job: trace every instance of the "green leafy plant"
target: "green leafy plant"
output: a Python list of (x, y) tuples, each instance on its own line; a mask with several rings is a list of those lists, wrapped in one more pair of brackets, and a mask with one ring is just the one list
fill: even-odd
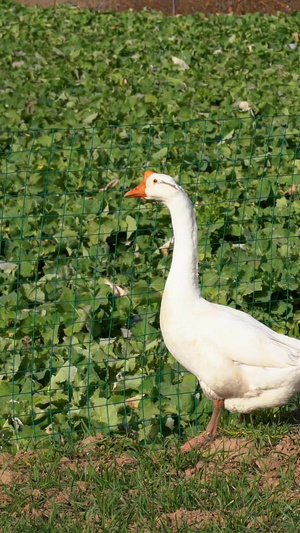
[[(210, 406), (197, 389), (196, 380), (177, 364), (161, 343), (159, 323), (160, 298), (171, 261), (171, 225), (168, 211), (157, 205), (122, 200), (125, 189), (140, 180), (145, 166), (171, 174), (183, 184), (195, 204), (199, 233), (200, 280), (205, 298), (242, 309), (279, 331), (298, 336), (300, 315), (298, 271), (299, 251), (299, 198), (297, 193), (300, 177), (298, 51), (287, 46), (299, 23), (299, 15), (271, 17), (182, 17), (168, 19), (157, 13), (101, 14), (60, 5), (46, 11), (0, 0), (6, 10), (0, 22), (0, 46), (7, 74), (1, 80), (0, 105), (1, 256), (0, 261), (0, 434), (2, 441), (51, 435), (56, 439), (85, 429), (128, 434), (145, 441), (174, 432), (191, 432), (204, 423)], [(172, 62), (172, 56), (186, 61), (188, 69)], [(280, 109), (280, 116), (262, 117), (259, 113), (269, 113)], [(276, 78), (278, 91), (273, 89)]]

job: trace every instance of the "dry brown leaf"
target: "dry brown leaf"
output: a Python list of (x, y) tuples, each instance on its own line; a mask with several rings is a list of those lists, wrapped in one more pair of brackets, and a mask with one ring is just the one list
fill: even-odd
[(37, 100), (31, 100), (33, 101), (29, 101), (26, 106), (26, 112), (29, 114), (33, 114), (35, 110), (35, 105), (37, 104)]
[(107, 183), (105, 187), (99, 189), (100, 192), (106, 191), (116, 186), (119, 182), (119, 180), (118, 179), (115, 179), (111, 180), (108, 184)]
[(114, 296), (118, 297), (122, 297), (126, 295), (127, 295), (128, 291), (125, 289), (121, 287), (106, 279), (105, 281), (104, 279), (104, 283), (110, 287), (112, 289)]
[(238, 101), (233, 104), (235, 106), (233, 107), (238, 107), (239, 111), (244, 112), (251, 111), (251, 107), (249, 102), (247, 101)]
[(299, 36), (298, 32), (294, 32), (292, 35), (296, 43), (300, 42), (299, 41)]
[(16, 61), (12, 63), (12, 67), (17, 68), (19, 68), (23, 66), (24, 65), (24, 61)]
[(132, 333), (129, 329), (125, 328), (121, 328), (121, 331), (123, 338), (130, 338), (132, 337)]
[(49, 435), (51, 435), (53, 433), (54, 429), (54, 422), (52, 423), (45, 428), (45, 433)]
[(235, 248), (239, 248), (243, 250), (246, 250), (246, 244), (244, 243), (232, 243), (232, 246)]
[(143, 396), (142, 394), (139, 394), (131, 398), (126, 399), (125, 402), (128, 407), (133, 408), (137, 408), (139, 407), (139, 403)]
[(284, 195), (288, 194), (292, 196), (295, 195), (298, 189), (298, 186), (295, 184), (294, 184), (286, 190), (284, 192), (281, 188), (279, 191), (280, 193)]
[(18, 264), (10, 262), (0, 261), (0, 270), (11, 272), (16, 268), (18, 267)]
[(178, 66), (182, 69), (185, 70), (190, 68), (188, 64), (183, 60), (174, 56), (171, 57), (173, 63)]
[(170, 247), (173, 246), (174, 240), (174, 238), (172, 237), (161, 246), (159, 248), (163, 253), (166, 256), (168, 256), (169, 250)]

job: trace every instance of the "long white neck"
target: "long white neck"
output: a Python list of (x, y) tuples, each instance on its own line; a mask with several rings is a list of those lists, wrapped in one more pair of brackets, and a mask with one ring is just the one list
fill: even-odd
[(177, 299), (183, 302), (190, 302), (196, 298), (199, 299), (201, 295), (198, 277), (198, 248), (197, 227), (195, 215), (192, 204), (186, 193), (182, 190), (167, 203), (171, 216), (174, 235), (174, 246), (172, 262), (170, 271), (165, 288), (169, 291), (174, 291)]

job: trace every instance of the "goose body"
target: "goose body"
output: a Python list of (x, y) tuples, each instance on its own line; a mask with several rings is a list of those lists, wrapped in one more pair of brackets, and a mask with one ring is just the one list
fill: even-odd
[[(213, 401), (216, 410), (206, 434), (215, 434), (220, 412), (223, 405), (231, 412), (247, 413), (259, 408), (270, 408), (285, 404), (291, 396), (300, 391), (300, 340), (277, 333), (248, 314), (230, 307), (208, 302), (201, 295), (198, 279), (198, 245), (196, 220), (192, 204), (184, 190), (169, 176), (147, 171), (141, 184), (124, 196), (140, 196), (147, 199), (163, 202), (170, 210), (174, 235), (174, 247), (171, 267), (163, 295), (160, 316), (161, 330), (166, 346), (179, 363), (196, 376), (205, 395)], [(196, 436), (195, 445), (200, 440)]]
[(163, 298), (161, 313), (161, 328), (166, 346), (171, 353), (183, 366), (197, 377), (204, 393), (211, 399), (224, 399), (225, 407), (232, 412), (247, 413), (259, 408), (270, 408), (285, 404), (291, 396), (300, 391), (300, 342), (274, 332), (247, 314), (221, 305), (212, 304), (201, 298), (200, 302), (179, 309), (172, 305), (173, 297), (167, 292)]

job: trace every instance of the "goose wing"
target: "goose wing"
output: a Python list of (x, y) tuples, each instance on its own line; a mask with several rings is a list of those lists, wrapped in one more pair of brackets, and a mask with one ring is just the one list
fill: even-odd
[(275, 332), (246, 313), (235, 309), (216, 304), (212, 304), (214, 309), (211, 309), (214, 331), (209, 333), (209, 335), (213, 334), (214, 343), (233, 361), (237, 364), (266, 368), (284, 368), (288, 366), (300, 366), (300, 340), (283, 335)]

